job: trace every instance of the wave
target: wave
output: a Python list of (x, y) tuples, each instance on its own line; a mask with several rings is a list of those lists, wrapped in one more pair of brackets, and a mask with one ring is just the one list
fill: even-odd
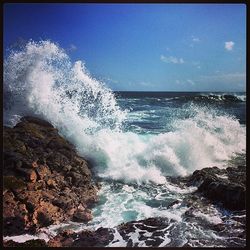
[(116, 134), (112, 133), (105, 136), (100, 136), (102, 147), (106, 146), (105, 154), (107, 159), (111, 159), (108, 163), (109, 168), (101, 176), (114, 179), (126, 180), (147, 181), (149, 180), (160, 183), (164, 183), (164, 175), (183, 176), (191, 173), (195, 170), (216, 165), (220, 167), (224, 166), (227, 160), (229, 160), (234, 153), (239, 153), (245, 151), (245, 128), (241, 126), (237, 120), (229, 116), (213, 113), (207, 109), (192, 106), (193, 112), (193, 116), (187, 119), (173, 121), (173, 131), (156, 135), (139, 135), (129, 132)]
[(77, 124), (81, 123), (81, 131), (91, 128), (106, 127), (114, 129), (118, 129), (122, 122), (125, 112), (122, 112), (118, 106), (111, 90), (105, 87), (104, 84), (91, 77), (82, 61), (78, 61), (72, 64), (68, 56), (63, 49), (59, 48), (59, 46), (49, 41), (42, 41), (38, 42), (30, 41), (26, 45), (21, 51), (12, 51), (8, 57), (4, 62), (4, 106), (6, 111), (4, 115), (11, 115), (15, 114), (22, 115), (32, 113), (49, 120), (55, 125), (68, 124), (69, 128), (74, 128), (69, 124)]
[(188, 108), (193, 111), (193, 116), (186, 119), (179, 119), (173, 120), (174, 131), (155, 135), (149, 134), (141, 135), (131, 132), (125, 132), (123, 128), (128, 111), (121, 110), (111, 90), (107, 88), (105, 84), (93, 78), (87, 70), (83, 61), (72, 63), (69, 57), (62, 48), (50, 41), (29, 41), (23, 48), (17, 51), (12, 51), (4, 62), (4, 124), (13, 126), (18, 122), (19, 118), (25, 115), (31, 115), (46, 119), (59, 129), (59, 132), (75, 145), (79, 153), (93, 162), (97, 174), (104, 178), (140, 183), (145, 182), (166, 183), (165, 175), (185, 175), (191, 173), (195, 170), (215, 165), (221, 166), (235, 153), (245, 152), (245, 130), (234, 117), (217, 114), (211, 110), (192, 105)]
[(199, 95), (189, 96), (175, 97), (174, 99), (186, 100), (204, 102), (215, 102), (230, 103), (241, 102), (245, 102), (246, 100), (246, 95), (242, 94), (224, 93), (220, 94), (216, 94), (212, 93), (214, 94), (201, 94)]
[(215, 102), (223, 102), (228, 103), (233, 102), (231, 103), (238, 102), (246, 102), (246, 96), (245, 92), (209, 92), (211, 93), (205, 92), (141, 92), (125, 91), (121, 92), (117, 91), (115, 92), (117, 96), (117, 97), (121, 99), (125, 98), (127, 100), (132, 101), (140, 99), (149, 100), (156, 103), (158, 102), (174, 100), (190, 101)]

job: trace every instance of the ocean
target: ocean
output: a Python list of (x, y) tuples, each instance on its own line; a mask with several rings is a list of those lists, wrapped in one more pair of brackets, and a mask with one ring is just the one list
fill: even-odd
[[(4, 125), (13, 126), (25, 115), (37, 116), (47, 120), (55, 126), (63, 136), (76, 146), (77, 152), (92, 163), (95, 176), (101, 184), (98, 203), (92, 208), (94, 219), (87, 224), (68, 223), (60, 228), (72, 228), (76, 231), (106, 227), (114, 228), (121, 223), (155, 217), (163, 217), (169, 220), (169, 229), (165, 231), (164, 241), (167, 246), (182, 246), (188, 242), (194, 246), (227, 246), (229, 239), (233, 241), (232, 245), (244, 246), (246, 240), (217, 234), (211, 229), (211, 225), (227, 223), (232, 231), (241, 229), (232, 227), (234, 216), (245, 216), (244, 211), (238, 214), (222, 209), (218, 206), (210, 204), (208, 210), (197, 209), (191, 222), (185, 219), (187, 207), (179, 204), (169, 207), (174, 201), (181, 201), (197, 188), (192, 186), (187, 187), (171, 182), (169, 177), (187, 176), (200, 169), (215, 166), (222, 168), (232, 165), (245, 164), (246, 142), (246, 92), (206, 92), (113, 92), (104, 83), (92, 77), (82, 61), (72, 63), (65, 51), (50, 41), (41, 42), (29, 42), (21, 51), (13, 51), (4, 62)], [(130, 235), (132, 242), (145, 247), (145, 242), (139, 239), (139, 232)], [(127, 246), (117, 233), (110, 246)], [(61, 226), (52, 226), (48, 230), (54, 233)]]

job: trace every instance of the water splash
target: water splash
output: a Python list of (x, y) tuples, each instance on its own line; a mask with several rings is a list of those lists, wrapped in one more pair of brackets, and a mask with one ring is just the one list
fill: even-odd
[(218, 115), (208, 110), (190, 106), (188, 110), (193, 110), (194, 115), (186, 119), (176, 119), (173, 123), (174, 131), (157, 135), (139, 135), (135, 133), (122, 131), (127, 113), (119, 107), (113, 94), (103, 83), (93, 78), (87, 70), (83, 61), (72, 63), (69, 57), (62, 48), (50, 41), (42, 41), (38, 42), (30, 41), (19, 51), (12, 51), (4, 62), (4, 124), (14, 125), (22, 115), (34, 115), (46, 119), (59, 129), (60, 133), (77, 146), (78, 153), (92, 160), (98, 175), (105, 178), (139, 183), (144, 182), (166, 183), (164, 175), (185, 175), (191, 173), (195, 170), (215, 165), (222, 166), (224, 161), (229, 159), (233, 153), (239, 153), (245, 151), (245, 130), (234, 117), (223, 115)]
[(116, 104), (116, 101), (111, 91), (102, 83), (91, 77), (82, 61), (78, 61), (72, 64), (67, 54), (56, 44), (49, 41), (42, 41), (38, 42), (30, 41), (26, 45), (21, 51), (12, 51), (8, 58), (4, 61), (4, 77), (5, 107), (8, 107), (8, 112), (4, 112), (5, 115), (10, 115), (17, 114), (21, 115), (33, 113), (47, 119), (55, 125), (61, 126), (65, 123), (75, 124), (80, 122), (83, 130), (91, 127), (96, 129), (106, 127), (116, 130), (119, 130), (125, 115)]

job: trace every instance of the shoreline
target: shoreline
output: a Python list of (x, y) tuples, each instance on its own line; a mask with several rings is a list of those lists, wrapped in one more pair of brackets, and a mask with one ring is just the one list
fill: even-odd
[[(4, 127), (4, 208), (4, 226), (3, 230), (5, 237), (18, 232), (29, 233), (33, 235), (41, 229), (55, 224), (66, 223), (71, 220), (82, 223), (90, 221), (93, 217), (90, 209), (98, 200), (97, 194), (100, 187), (94, 179), (90, 164), (76, 153), (74, 146), (59, 135), (57, 129), (44, 120), (32, 117), (23, 117), (20, 122), (14, 128)], [(175, 201), (170, 208), (183, 204), (188, 207), (185, 217), (193, 219), (192, 210), (198, 205), (205, 209), (206, 204), (215, 204), (234, 212), (242, 211), (245, 207), (246, 187), (246, 166), (236, 166), (223, 169), (214, 167), (197, 170), (190, 176), (171, 178), (175, 183), (182, 183), (186, 186), (196, 186), (197, 190), (180, 203)], [(47, 242), (37, 239), (20, 243), (9, 241), (4, 241), (4, 246), (26, 246), (30, 244), (44, 246), (106, 246), (113, 243), (115, 247), (117, 231), (122, 239), (129, 246), (133, 246), (127, 236), (136, 229), (147, 231), (154, 226), (155, 231), (164, 230), (169, 226), (169, 222), (161, 218), (148, 218), (143, 220), (124, 223), (115, 228), (99, 228), (95, 231), (84, 230), (77, 233), (67, 230), (53, 237)], [(165, 235), (160, 233), (157, 237), (152, 236), (155, 232), (151, 230), (151, 236), (144, 238), (146, 246), (163, 246), (170, 242), (161, 238)], [(145, 226), (141, 228), (134, 226), (142, 222)], [(220, 225), (213, 230), (222, 230), (224, 226)], [(242, 238), (246, 237), (243, 231)]]

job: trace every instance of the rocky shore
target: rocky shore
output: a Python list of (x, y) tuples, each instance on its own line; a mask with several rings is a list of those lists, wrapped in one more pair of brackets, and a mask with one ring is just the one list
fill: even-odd
[[(73, 145), (59, 135), (57, 129), (47, 122), (33, 117), (23, 117), (20, 122), (14, 128), (4, 127), (3, 136), (4, 141), (3, 196), (3, 232), (4, 236), (18, 235), (26, 233), (35, 234), (40, 228), (67, 221), (86, 222), (92, 219), (91, 206), (98, 200), (97, 196), (98, 186), (93, 177), (90, 163), (78, 155)], [(246, 236), (244, 227), (246, 220), (237, 214), (244, 213), (246, 205), (246, 166), (236, 166), (223, 169), (213, 167), (195, 171), (192, 175), (184, 178), (167, 178), (171, 182), (180, 186), (197, 186), (197, 191), (188, 195), (183, 201), (175, 201), (169, 205), (169, 210), (177, 205), (189, 207), (184, 216), (186, 221), (196, 219), (194, 211), (205, 211), (209, 204), (214, 204), (222, 209), (229, 209), (234, 215), (236, 223), (230, 227), (239, 228), (237, 238), (245, 240)], [(158, 217), (138, 221), (134, 221), (119, 225), (115, 228), (100, 228), (95, 231), (86, 230), (76, 233), (70, 230), (64, 230), (47, 242), (38, 239), (19, 243), (12, 241), (4, 241), (4, 246), (37, 246), (58, 247), (79, 246), (84, 247), (93, 246), (97, 247), (108, 246), (111, 242), (115, 246), (115, 234), (119, 233), (121, 240), (125, 241), (127, 247), (138, 246), (138, 243), (134, 244), (131, 238), (131, 233), (138, 233), (138, 239), (144, 241), (146, 246), (166, 246), (169, 242), (163, 237), (169, 229), (170, 221), (164, 218)], [(230, 228), (221, 222), (210, 227), (222, 236), (230, 234)], [(172, 242), (173, 247), (178, 243)], [(185, 246), (190, 246), (188, 241)], [(233, 245), (229, 242), (229, 246)]]
[(74, 146), (59, 135), (57, 129), (47, 122), (37, 118), (31, 117), (23, 117), (20, 122), (14, 128), (4, 127), (3, 136), (4, 149), (3, 150), (4, 159), (3, 178), (3, 234), (8, 236), (26, 233), (34, 233), (40, 228), (70, 220), (84, 222), (91, 220), (92, 218), (90, 207), (97, 199), (97, 186), (94, 182), (92, 177), (90, 164), (76, 153)]

